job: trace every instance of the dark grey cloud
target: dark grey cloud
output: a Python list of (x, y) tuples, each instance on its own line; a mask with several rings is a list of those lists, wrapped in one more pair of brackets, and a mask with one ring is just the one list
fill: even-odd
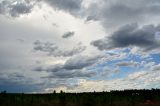
[(5, 90), (10, 93), (19, 93), (26, 92), (24, 93), (31, 92), (40, 92), (41, 91), (40, 86), (36, 85), (24, 84), (12, 82), (13, 81), (9, 80), (0, 79), (1, 80), (0, 84), (1, 88), (0, 86), (0, 91), (4, 91)]
[(51, 78), (47, 77), (46, 78), (42, 77), (40, 82), (38, 81), (32, 80), (34, 79), (27, 77), (29, 76), (25, 76), (19, 73), (5, 74), (7, 73), (0, 73), (0, 91), (2, 91), (6, 90), (7, 92), (18, 93), (23, 93), (21, 92), (27, 93), (38, 92), (36, 93), (41, 92), (45, 92), (43, 91), (47, 88), (51, 88), (65, 86), (68, 88), (71, 88), (77, 85), (75, 84), (70, 84), (67, 77), (65, 78), (59, 78), (58, 76), (56, 77), (52, 80), (52, 78), (50, 75)]
[(75, 35), (75, 32), (71, 31), (73, 32), (67, 32), (62, 35), (62, 38), (69, 38)]
[(97, 62), (100, 57), (100, 56), (91, 57), (85, 56), (77, 56), (75, 57), (70, 59), (65, 62), (64, 67), (65, 69), (70, 70), (77, 69), (81, 69), (89, 66)]
[(23, 3), (21, 3), (13, 4), (9, 6), (10, 10), (10, 15), (14, 17), (16, 17), (20, 15), (21, 14), (25, 14), (30, 13), (33, 7), (33, 5), (25, 3), (24, 1)]
[(69, 13), (75, 16), (78, 15), (80, 10), (81, 10), (82, 2), (84, 0), (4, 0), (0, 1), (0, 14), (7, 15), (9, 15), (13, 17), (17, 17), (23, 14), (27, 14), (31, 12), (34, 6), (38, 4), (39, 3), (44, 3), (44, 2), (51, 6), (53, 9), (57, 10), (61, 10)]
[(132, 62), (126, 61), (122, 61), (117, 63), (114, 65), (121, 67), (135, 67), (139, 64), (136, 62), (130, 61)]
[(22, 0), (18, 1), (20, 0), (14, 1), (4, 0), (0, 2), (0, 14), (9, 15), (13, 17), (17, 17), (21, 15), (30, 13), (31, 12), (33, 7), (34, 7), (35, 3), (36, 2), (33, 3), (27, 0)]
[[(122, 1), (116, 0), (100, 0), (97, 2), (90, 2), (87, 7), (83, 5), (85, 4), (83, 0), (40, 0), (38, 1), (42, 1), (48, 4), (52, 7), (57, 10), (61, 10), (69, 13), (73, 15), (73, 16), (77, 16), (81, 18), (85, 18), (87, 20), (85, 21), (96, 20), (100, 21), (105, 28), (107, 27), (107, 28), (112, 26), (116, 27), (117, 26), (135, 22), (148, 21), (148, 18), (150, 18), (150, 16), (155, 17), (160, 15), (159, 13), (160, 7), (160, 2), (157, 0), (137, 0), (131, 1), (126, 0)], [(98, 4), (100, 3), (101, 5)]]
[[(104, 28), (109, 29), (107, 28), (113, 29), (111, 28), (116, 28), (120, 26), (125, 24), (138, 22), (139, 23), (144, 23), (149, 21), (147, 20), (152, 20), (151, 16), (152, 17), (154, 18), (160, 16), (159, 12), (160, 10), (160, 2), (157, 0), (136, 0), (132, 1), (126, 0), (121, 1), (117, 0), (101, 0), (93, 2), (89, 2), (87, 7), (84, 5), (86, 1), (80, 0), (40, 0), (48, 4), (55, 9), (64, 11), (69, 13), (74, 16), (76, 16), (80, 18), (86, 19), (86, 21), (94, 20), (95, 21), (100, 21)], [(157, 21), (159, 20), (157, 19), (156, 19)]]
[[(85, 56), (77, 55), (79, 56), (75, 56), (70, 58), (63, 64), (57, 64), (46, 66), (42, 65), (42, 64), (39, 66), (33, 69), (33, 71), (37, 71), (39, 72), (44, 71), (49, 73), (49, 75), (41, 78), (48, 79), (48, 78), (51, 79), (64, 79), (66, 80), (72, 78), (88, 78), (93, 77), (97, 75), (97, 72), (96, 71), (88, 70), (87, 68), (91, 67), (92, 66), (97, 63), (100, 58), (102, 58), (102, 56), (95, 56), (93, 57)], [(60, 85), (61, 87), (61, 84), (58, 84), (58, 86)]]
[(148, 20), (152, 20), (152, 18), (160, 16), (159, 12), (160, 10), (160, 2), (158, 1), (150, 0), (137, 0), (131, 1), (126, 0), (122, 1), (116, 0), (102, 0), (98, 1), (101, 2), (102, 5), (99, 5), (99, 3), (95, 3), (91, 3), (88, 8), (84, 10), (85, 16), (87, 21), (93, 20), (97, 20), (100, 21), (103, 26), (108, 29), (109, 28), (114, 28), (118, 26), (124, 25), (125, 24), (139, 22), (139, 23), (148, 22)]
[(102, 39), (101, 39), (91, 42), (92, 45), (96, 47), (100, 50), (108, 50), (117, 48), (134, 47), (134, 46), (137, 47), (141, 48), (142, 51), (150, 51), (156, 49), (158, 49), (160, 47), (160, 43), (156, 40), (155, 35), (155, 33), (160, 31), (160, 26), (148, 25), (142, 26), (144, 27), (139, 28), (137, 24), (129, 24), (131, 25), (126, 25), (120, 28), (111, 35)]
[(86, 77), (91, 77), (96, 75), (96, 72), (87, 70), (87, 68), (92, 66), (93, 65), (98, 62), (98, 60), (102, 57), (100, 56), (91, 57), (85, 56), (75, 56), (75, 57), (68, 59), (64, 64), (60, 64), (52, 65), (46, 67), (42, 66), (35, 68), (34, 71), (44, 71), (52, 73), (50, 74), (52, 75), (45, 77), (48, 78), (71, 78)]
[(44, 71), (51, 72), (55, 72), (63, 70), (69, 70), (67, 71), (73, 70), (77, 70), (85, 68), (90, 66), (96, 63), (101, 57), (102, 56), (98, 56), (92, 57), (84, 56), (78, 55), (80, 56), (76, 56), (69, 59), (63, 64), (57, 64), (49, 66), (46, 68), (45, 68), (42, 66), (40, 66), (34, 69), (36, 71)]
[(18, 92), (20, 93), (25, 92), (36, 92), (34, 91), (38, 92), (41, 91), (41, 88), (39, 84), (34, 83), (32, 79), (28, 78), (23, 75), (19, 73), (5, 74), (7, 73), (0, 73), (0, 84), (1, 88), (0, 86), (0, 91), (6, 90), (8, 92), (15, 92), (13, 93)]
[(40, 71), (38, 72), (42, 71), (51, 72), (55, 72), (59, 71), (64, 70), (63, 65), (64, 64), (55, 64), (57, 65), (46, 66), (48, 67), (40, 66), (39, 66), (33, 69), (33, 71)]
[(61, 50), (58, 46), (53, 43), (47, 42), (42, 42), (37, 40), (37, 41), (34, 42), (34, 50), (36, 51), (40, 51), (45, 53), (49, 56), (61, 57), (59, 56), (67, 57), (72, 56), (78, 54), (82, 52), (86, 49), (86, 47), (81, 45), (82, 44), (78, 44), (77, 47), (71, 48), (73, 49), (69, 50), (64, 51), (66, 50)]
[(0, 79), (4, 79), (13, 81), (17, 82), (18, 81), (25, 81), (22, 79), (25, 79), (25, 76), (19, 73), (17, 73), (7, 74), (3, 72), (3, 74), (1, 71), (0, 75), (1, 73), (0, 78)]
[(60, 10), (62, 10), (70, 13), (75, 15), (76, 13), (77, 15), (78, 11), (80, 11), (82, 3), (83, 0), (42, 0), (45, 2), (55, 9)]
[(96, 75), (96, 72), (87, 71), (77, 70), (71, 70), (69, 71), (63, 70), (60, 71), (51, 73), (52, 74), (46, 77), (43, 78), (84, 78), (82, 77), (88, 78), (92, 77)]
[[(38, 2), (42, 3), (46, 3), (52, 7), (54, 8), (52, 9), (61, 10), (67, 12), (73, 15), (73, 16), (77, 16), (81, 18), (85, 18), (88, 21), (92, 20), (96, 20), (100, 21), (102, 25), (106, 28), (112, 27), (113, 29), (113, 25), (115, 27), (129, 23), (138, 22), (142, 23), (140, 22), (149, 21), (147, 20), (151, 17), (156, 17), (160, 15), (159, 13), (160, 7), (160, 2), (156, 0), (150, 0), (152, 1), (146, 0), (138, 0), (130, 1), (126, 0), (122, 1), (116, 0), (110, 1), (112, 0), (101, 0), (98, 2), (93, 2), (89, 3), (88, 7), (85, 7), (83, 4), (83, 0), (31, 0), (21, 0), (14, 2), (3, 0), (0, 4), (0, 13), (3, 14), (7, 13), (14, 17), (22, 14), (26, 14), (31, 12), (34, 5)], [(99, 5), (100, 2), (103, 5)]]

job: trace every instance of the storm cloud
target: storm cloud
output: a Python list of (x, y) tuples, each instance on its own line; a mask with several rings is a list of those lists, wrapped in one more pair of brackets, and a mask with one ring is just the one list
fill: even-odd
[(159, 41), (156, 40), (155, 34), (160, 31), (160, 26), (158, 25), (159, 26), (150, 25), (146, 25), (140, 28), (137, 24), (128, 24), (130, 25), (126, 25), (120, 28), (109, 36), (106, 37), (102, 39), (96, 40), (92, 42), (91, 41), (91, 45), (95, 46), (96, 47), (100, 50), (109, 50), (117, 48), (135, 47), (141, 48), (141, 50), (146, 51), (150, 51), (154, 49), (158, 49), (160, 45)]

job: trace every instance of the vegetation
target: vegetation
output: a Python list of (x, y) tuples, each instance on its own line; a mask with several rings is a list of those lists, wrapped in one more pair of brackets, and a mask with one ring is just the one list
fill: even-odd
[(78, 93), (66, 93), (62, 91), (60, 92), (62, 93), (56, 93), (56, 91), (55, 91), (51, 94), (23, 94), (25, 93), (20, 94), (6, 93), (6, 91), (1, 92), (0, 97), (0, 106), (160, 106), (160, 90), (158, 89), (153, 89), (151, 90), (128, 90), (120, 91), (102, 92), (98, 92)]

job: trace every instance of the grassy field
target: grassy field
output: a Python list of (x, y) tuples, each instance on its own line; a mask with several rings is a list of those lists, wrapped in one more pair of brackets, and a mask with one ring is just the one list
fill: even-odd
[(131, 90), (119, 91), (103, 92), (99, 92), (81, 93), (60, 93), (42, 94), (17, 94), (2, 92), (0, 95), (0, 106), (160, 106), (160, 90), (156, 89), (151, 89), (153, 90)]

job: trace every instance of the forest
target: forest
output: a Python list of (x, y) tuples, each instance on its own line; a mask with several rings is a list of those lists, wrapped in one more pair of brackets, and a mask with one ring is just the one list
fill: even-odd
[(15, 93), (7, 93), (6, 91), (2, 91), (0, 94), (0, 106), (160, 106), (160, 89), (154, 89), (148, 90), (144, 89), (138, 90), (135, 89), (131, 90), (116, 90), (108, 92), (92, 92), (72, 93), (66, 93), (62, 91), (60, 93), (56, 93), (56, 91), (52, 92), (54, 93), (42, 94), (35, 94)]

